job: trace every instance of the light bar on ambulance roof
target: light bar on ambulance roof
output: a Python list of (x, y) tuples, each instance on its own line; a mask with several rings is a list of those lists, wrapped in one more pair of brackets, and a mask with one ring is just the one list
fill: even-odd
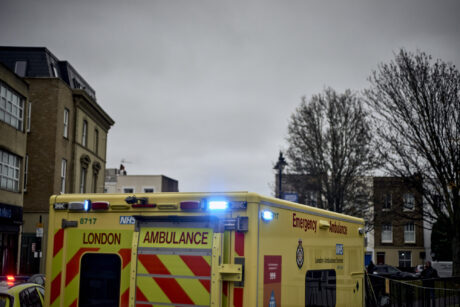
[(56, 203), (53, 205), (54, 209), (55, 210), (67, 210), (68, 208), (68, 203)]
[(91, 202), (90, 200), (86, 200), (83, 202), (70, 202), (68, 206), (69, 210), (74, 211), (89, 211), (91, 208)]
[(229, 204), (229, 205), (232, 210), (247, 209), (247, 202), (245, 201), (231, 201)]
[(154, 208), (158, 205), (154, 204), (143, 204), (139, 203), (137, 204), (133, 204), (131, 205), (133, 209), (134, 208)]
[(209, 201), (208, 202), (208, 209), (211, 210), (224, 210), (228, 209), (229, 205), (229, 202), (224, 200), (211, 200)]
[(181, 210), (199, 210), (203, 208), (201, 201), (182, 201), (181, 203), (180, 201), (180, 206)]
[(110, 206), (109, 203), (110, 202), (101, 201), (97, 201), (99, 202), (92, 202), (91, 205), (91, 209), (94, 210), (108, 210)]

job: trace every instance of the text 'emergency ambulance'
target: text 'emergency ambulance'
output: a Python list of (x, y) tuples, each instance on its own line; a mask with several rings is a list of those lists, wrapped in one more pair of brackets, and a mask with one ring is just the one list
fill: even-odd
[(146, 232), (145, 236), (143, 240), (143, 243), (173, 244), (178, 245), (184, 244), (185, 245), (191, 244), (198, 245), (208, 245), (208, 238), (209, 232), (192, 232), (158, 231), (149, 231), (151, 232)]
[(317, 221), (315, 220), (304, 218), (299, 218), (298, 216), (297, 218), (295, 213), (293, 213), (293, 227), (295, 228), (299, 228), (304, 229), (305, 232), (309, 230), (311, 230), (315, 232), (316, 234), (317, 226)]

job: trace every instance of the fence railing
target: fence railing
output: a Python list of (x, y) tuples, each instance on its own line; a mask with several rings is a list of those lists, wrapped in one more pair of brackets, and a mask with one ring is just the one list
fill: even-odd
[(443, 306), (453, 307), (460, 306), (460, 277), (440, 278), (425, 280), (397, 280), (386, 278), (376, 275), (366, 275), (366, 306), (403, 306), (420, 307)]

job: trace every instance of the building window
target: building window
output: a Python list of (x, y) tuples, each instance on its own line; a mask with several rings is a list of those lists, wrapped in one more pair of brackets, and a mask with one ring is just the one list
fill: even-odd
[(86, 191), (87, 174), (89, 166), (91, 162), (91, 160), (89, 156), (84, 154), (80, 158), (81, 171), (80, 172), (80, 187), (79, 189), (80, 193), (85, 193)]
[(97, 193), (97, 187), (98, 173), (93, 173), (93, 193)]
[(67, 163), (66, 159), (62, 159), (61, 166), (61, 186), (60, 191), (61, 193), (65, 193), (66, 179), (66, 175)]
[(414, 210), (415, 207), (415, 203), (414, 194), (410, 193), (407, 193), (403, 195), (403, 208), (405, 211), (409, 211)]
[(52, 77), (59, 77), (57, 68), (55, 64), (51, 64), (51, 69)]
[(382, 239), (381, 237), (382, 243), (392, 243), (392, 225), (390, 224), (383, 224), (382, 227), (382, 235), (381, 233)]
[(18, 76), (23, 77), (26, 75), (27, 65), (27, 61), (16, 61), (14, 71)]
[(404, 242), (407, 243), (415, 243), (415, 227), (414, 223), (407, 223), (404, 227)]
[(389, 193), (385, 193), (383, 197), (383, 210), (390, 210), (392, 205), (392, 195)]
[(87, 146), (87, 136), (88, 124), (86, 120), (83, 121), (82, 132), (82, 146)]
[(80, 193), (85, 193), (86, 191), (86, 184), (87, 168), (83, 167), (81, 167), (80, 185)]
[(0, 93), (0, 120), (12, 126), (17, 129), (22, 131), (23, 127), (24, 105), (24, 102), (22, 98), (4, 85), (5, 84), (1, 84)]
[(411, 266), (411, 252), (409, 251), (399, 251), (399, 267), (406, 268), (410, 268)]
[(0, 165), (0, 188), (3, 189), (15, 192), (19, 192), (19, 184), (20, 162), (20, 157), (5, 151), (0, 150), (0, 158), (1, 156)]
[(23, 190), (26, 191), (27, 191), (28, 172), (28, 162), (29, 158), (27, 154), (25, 157), (24, 168), (24, 182), (23, 186), (24, 184)]
[(134, 193), (135, 189), (132, 187), (123, 187), (123, 193)]
[(94, 147), (96, 148), (94, 148), (96, 155), (98, 154), (99, 142), (99, 133), (98, 129), (95, 129), (94, 134)]
[(154, 188), (152, 187), (143, 187), (143, 192), (146, 193), (154, 193)]
[(76, 89), (80, 89), (81, 87), (80, 83), (74, 78), (73, 79), (73, 87)]
[(31, 115), (32, 103), (30, 102), (28, 103), (27, 118), (27, 132), (30, 132), (31, 130)]
[(69, 111), (66, 107), (64, 110), (64, 127), (63, 136), (66, 138), (68, 138), (69, 122)]

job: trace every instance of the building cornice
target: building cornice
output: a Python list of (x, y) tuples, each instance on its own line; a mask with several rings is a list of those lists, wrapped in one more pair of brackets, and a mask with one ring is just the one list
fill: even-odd
[(103, 110), (101, 106), (88, 95), (84, 90), (80, 89), (73, 89), (72, 91), (76, 102), (76, 106), (81, 108), (89, 113), (93, 118), (95, 120), (107, 131), (109, 130), (111, 126), (115, 123), (113, 119)]

